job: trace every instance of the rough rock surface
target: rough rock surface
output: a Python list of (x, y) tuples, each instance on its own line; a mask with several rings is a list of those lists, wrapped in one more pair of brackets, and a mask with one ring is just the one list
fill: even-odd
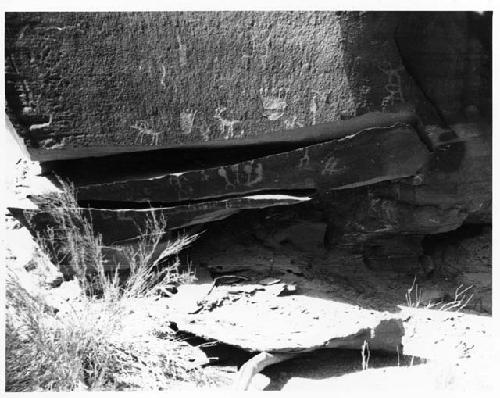
[(283, 353), (307, 352), (322, 348), (361, 348), (365, 339), (372, 348), (396, 352), (400, 346), (403, 331), (400, 320), (378, 311), (363, 309), (358, 306), (317, 297), (312, 297), (296, 292), (294, 285), (279, 283), (266, 284), (257, 282), (253, 283), (247, 282), (218, 287), (207, 293), (197, 296), (189, 286), (182, 286), (175, 299), (186, 306), (185, 300), (191, 300), (190, 313), (175, 312), (179, 305), (174, 301), (171, 305), (172, 310), (171, 319), (176, 322), (179, 329), (209, 339), (213, 339), (254, 352)]
[[(312, 201), (287, 210), (283, 208), (268, 209), (258, 213), (242, 214), (210, 226), (189, 252), (189, 260), (196, 270), (206, 269), (215, 277), (230, 274), (235, 275), (260, 273), (273, 275), (277, 278), (292, 278), (289, 282), (298, 285), (310, 279), (322, 280), (311, 288), (311, 294), (322, 291), (329, 292), (331, 298), (368, 308), (396, 311), (397, 305), (405, 303), (405, 295), (416, 279), (422, 305), (455, 300), (455, 291), (462, 283), (462, 289), (473, 286), (462, 299), (474, 294), (467, 308), (489, 313), (487, 303), (491, 298), (491, 270), (487, 263), (491, 252), (486, 244), (489, 238), (487, 234), (449, 236), (452, 232), (427, 236), (422, 243), (422, 236), (390, 235), (385, 238), (372, 239), (352, 246), (327, 248), (324, 244), (324, 235), (328, 225), (322, 216), (322, 209)], [(468, 253), (463, 245), (477, 239), (476, 249), (462, 258), (457, 268), (449, 268), (459, 248), (461, 253)], [(475, 276), (482, 283), (467, 281), (465, 270), (469, 270), (469, 279)], [(447, 263), (440, 259), (441, 250), (448, 247), (446, 254)], [(467, 230), (471, 227), (466, 225), (460, 229)], [(468, 266), (461, 267), (467, 260)], [(484, 248), (478, 243), (483, 241)]]
[(473, 296), (471, 304), (478, 309), (492, 314), (492, 237), (491, 226), (478, 224), (471, 227), (465, 226), (452, 233), (426, 238), (424, 242), (424, 249), (430, 258), (433, 268), (449, 278), (455, 279), (459, 283), (465, 286), (473, 286), (472, 292)]
[(407, 71), (414, 79), (428, 100), (434, 104), (444, 122), (449, 125), (464, 121), (464, 115), (479, 114), (486, 119), (490, 119), (492, 112), (491, 94), (492, 86), (491, 81), (492, 27), (492, 13), (465, 13), (407, 12), (401, 14), (401, 21), (395, 33), (396, 42), (402, 59)]
[(89, 147), (122, 146), (168, 146), (265, 136), (281, 130), (348, 118), (371, 111), (394, 111), (414, 109), (427, 124), (439, 124), (438, 114), (403, 66), (394, 35), (395, 29), (408, 22), (398, 13), (271, 12), (183, 12), (176, 13), (8, 13), (6, 19), (6, 47), (7, 99), (9, 114), (18, 132), (26, 140), (33, 156), (49, 160), (43, 153), (53, 149), (63, 149), (67, 152), (92, 151)]

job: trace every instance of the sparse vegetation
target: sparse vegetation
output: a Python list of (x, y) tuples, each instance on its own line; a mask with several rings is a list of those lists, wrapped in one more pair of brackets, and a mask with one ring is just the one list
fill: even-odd
[(423, 296), (422, 290), (416, 282), (416, 278), (414, 278), (412, 285), (405, 294), (406, 303), (408, 307), (413, 307), (415, 308), (424, 307), (428, 309), (434, 309), (442, 311), (460, 311), (464, 309), (473, 297), (472, 293), (469, 295), (465, 294), (474, 286), (465, 287), (461, 284), (455, 289), (454, 298), (451, 300), (446, 302), (440, 301), (434, 303), (430, 302), (424, 303), (422, 298)]
[(452, 301), (445, 303), (440, 302), (436, 304), (440, 310), (445, 311), (460, 311), (464, 309), (468, 304), (472, 298), (473, 294), (467, 296), (466, 293), (473, 287), (472, 285), (466, 288), (463, 287), (463, 284), (460, 284), (455, 291), (454, 299)]
[(369, 346), (366, 340), (365, 340), (363, 344), (361, 349), (362, 363), (362, 370), (367, 370), (369, 365), (370, 355), (370, 351)]
[(122, 249), (123, 257), (130, 267), (130, 276), (121, 282), (117, 269), (113, 272), (106, 272), (101, 238), (94, 233), (91, 222), (84, 218), (70, 186), (63, 183), (62, 194), (45, 199), (42, 209), (52, 215), (52, 225), (40, 233), (38, 241), (64, 269), (66, 275), (71, 274), (79, 281), (81, 292), (77, 299), (66, 303), (55, 310), (47, 299), (47, 292), (29, 292), (14, 271), (9, 269), (6, 286), (6, 390), (11, 391), (48, 391), (123, 389), (164, 389), (179, 381), (188, 381), (193, 385), (209, 383), (199, 369), (188, 363), (188, 359), (173, 353), (173, 344), (160, 339), (161, 331), (158, 324), (143, 325), (140, 336), (125, 336), (124, 331), (130, 300), (145, 298), (172, 284), (177, 284), (192, 277), (190, 272), (180, 273), (177, 255), (181, 249), (192, 242), (197, 236), (182, 237), (172, 241), (162, 241), (166, 219), (156, 217), (152, 212), (134, 247)]
[(422, 302), (422, 291), (423, 290), (419, 289), (418, 284), (416, 284), (416, 277), (413, 279), (412, 286), (406, 291), (405, 296), (406, 302), (408, 307), (414, 307), (416, 308), (420, 306)]

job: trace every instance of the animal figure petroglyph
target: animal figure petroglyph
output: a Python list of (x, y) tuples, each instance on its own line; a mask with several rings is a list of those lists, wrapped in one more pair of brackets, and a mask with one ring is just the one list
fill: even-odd
[(283, 120), (285, 127), (286, 130), (291, 129), (298, 127), (304, 127), (303, 123), (297, 121), (298, 117), (296, 116), (292, 116), (294, 117), (288, 118)]
[(234, 138), (235, 133), (234, 132), (234, 126), (237, 124), (241, 124), (241, 120), (232, 120), (226, 119), (221, 115), (228, 109), (225, 107), (216, 107), (214, 118), (218, 120), (220, 124), (220, 130), (224, 138), (225, 139), (229, 139)]
[(130, 127), (138, 131), (137, 137), (136, 138), (135, 143), (143, 143), (143, 139), (147, 136), (151, 137), (151, 144), (154, 145), (158, 145), (159, 139), (161, 132), (156, 132), (149, 128), (147, 122), (143, 121), (138, 121), (133, 125)]
[(52, 123), (52, 113), (49, 118), (49, 121), (45, 123), (34, 124), (29, 127), (29, 131), (34, 131), (42, 129), (49, 127)]

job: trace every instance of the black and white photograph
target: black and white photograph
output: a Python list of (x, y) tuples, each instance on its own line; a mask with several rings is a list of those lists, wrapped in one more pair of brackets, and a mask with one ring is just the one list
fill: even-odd
[(94, 5), (34, 2), (33, 7), (9, 0), (2, 13), (5, 124), (2, 130), (2, 228), (3, 372), (5, 392), (180, 392), (238, 394), (244, 391), (325, 392), (330, 396), (371, 395), (382, 391), (402, 397), (419, 390), (456, 394), (477, 390), (481, 396), (494, 396), (500, 354), (493, 313), (492, 163), (494, 2), (457, 2), (458, 9), (409, 8), (377, 9), (375, 2), (355, 4), (275, 2), (254, 5), (210, 2), (187, 6), (174, 2)]

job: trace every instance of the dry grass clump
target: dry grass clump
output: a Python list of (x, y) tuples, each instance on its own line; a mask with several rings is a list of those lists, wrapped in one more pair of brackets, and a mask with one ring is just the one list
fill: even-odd
[[(190, 270), (184, 273), (179, 273), (180, 262), (177, 254), (185, 247), (191, 244), (199, 235), (185, 236), (180, 236), (176, 240), (163, 243), (161, 241), (166, 225), (166, 221), (164, 217), (156, 217), (153, 211), (150, 216), (146, 221), (146, 225), (137, 246), (135, 247), (126, 247), (122, 251), (130, 270), (130, 275), (126, 282), (124, 293), (127, 297), (148, 296), (164, 290), (170, 285), (184, 283), (191, 281), (193, 276)], [(167, 265), (160, 266), (165, 260), (175, 257), (174, 261)]]
[(6, 391), (64, 391), (85, 390), (166, 389), (179, 382), (187, 382), (193, 385), (205, 385), (209, 383), (200, 370), (191, 366), (189, 359), (173, 355), (173, 347), (157, 336), (156, 325), (145, 325), (140, 336), (122, 336), (127, 322), (127, 314), (130, 309), (120, 300), (98, 299), (82, 295), (79, 301), (72, 303), (57, 313), (45, 302), (44, 297), (34, 295), (23, 287), (15, 275), (9, 273), (6, 287), (8, 304), (6, 322)]
[(131, 300), (147, 297), (170, 284), (179, 283), (193, 276), (189, 273), (180, 273), (177, 254), (197, 237), (182, 237), (174, 241), (162, 242), (165, 220), (151, 215), (134, 249), (122, 249), (130, 266), (130, 277), (125, 281), (120, 282), (117, 271), (110, 274), (105, 271), (102, 240), (94, 233), (91, 223), (85, 219), (75, 199), (72, 188), (64, 184), (62, 194), (46, 200), (43, 210), (49, 212), (55, 222), (40, 235), (39, 243), (72, 272), (79, 282), (81, 293), (78, 298), (60, 305), (56, 310), (48, 304), (47, 296), (52, 292), (33, 292), (27, 290), (15, 272), (9, 270), (6, 283), (6, 391), (50, 391), (128, 389), (165, 389), (181, 380), (196, 385), (209, 383), (199, 369), (195, 368), (181, 355), (171, 355), (174, 351), (165, 340), (159, 339), (158, 323), (145, 324), (139, 336), (126, 337), (127, 321)]
[(6, 391), (67, 390), (83, 389), (87, 384), (91, 388), (99, 385), (111, 358), (108, 342), (119, 326), (119, 311), (103, 311), (98, 317), (90, 301), (82, 303), (82, 310), (69, 311), (61, 315), (55, 314), (43, 296), (35, 295), (23, 288), (22, 284), (12, 272), (7, 275), (6, 288), (7, 307), (6, 326)]
[[(44, 220), (47, 227), (38, 233), (37, 242), (47, 253), (55, 264), (59, 266), (66, 278), (75, 275), (81, 282), (90, 274), (95, 274), (103, 264), (103, 248), (101, 236), (94, 232), (91, 222), (83, 216), (82, 210), (77, 202), (73, 186), (59, 179), (61, 188), (60, 192), (49, 194), (43, 197), (36, 198), (37, 205), (40, 211), (31, 216), (43, 214), (47, 215)], [(41, 223), (39, 219), (32, 224)]]

